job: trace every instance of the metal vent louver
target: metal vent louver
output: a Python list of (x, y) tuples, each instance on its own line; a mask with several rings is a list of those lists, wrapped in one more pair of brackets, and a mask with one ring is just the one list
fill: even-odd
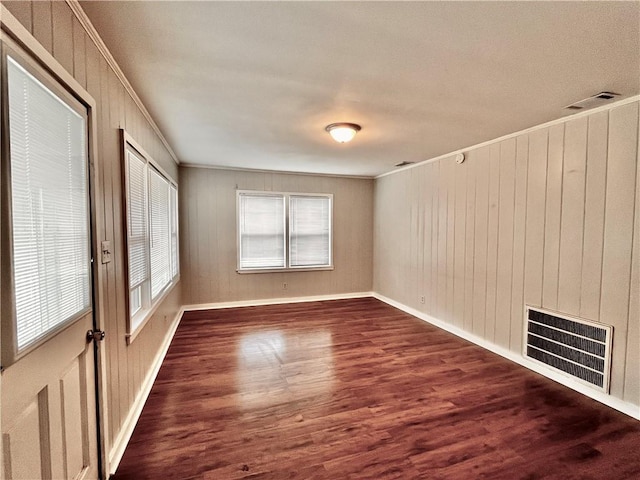
[(621, 95), (613, 92), (604, 91), (597, 94), (584, 99), (574, 103), (563, 108), (570, 110), (578, 110), (594, 108), (612, 101), (617, 99)]
[(607, 393), (609, 389), (609, 380), (611, 349), (612, 327), (607, 325), (566, 317), (547, 311), (527, 307), (525, 313), (525, 346), (524, 353), (526, 357)]

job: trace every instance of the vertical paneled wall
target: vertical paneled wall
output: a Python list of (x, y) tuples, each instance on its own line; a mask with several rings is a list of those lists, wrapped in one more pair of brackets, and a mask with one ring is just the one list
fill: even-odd
[(122, 172), (119, 129), (124, 128), (174, 179), (178, 180), (178, 167), (167, 150), (66, 2), (55, 1), (13, 2), (2, 2), (22, 24), (91, 95), (97, 103), (97, 177), (101, 196), (95, 199), (100, 205), (97, 211), (104, 214), (96, 220), (103, 240), (110, 240), (113, 248), (112, 262), (101, 266), (104, 290), (99, 293), (104, 309), (104, 327), (108, 335), (103, 343), (107, 358), (107, 404), (109, 415), (109, 438), (112, 446), (119, 432), (146, 375), (182, 303), (178, 286), (158, 309), (152, 319), (131, 345), (125, 344), (126, 322), (125, 298), (127, 291), (124, 276), (126, 257), (124, 249), (122, 207)]
[(536, 306), (614, 326), (611, 396), (640, 406), (640, 272), (640, 173), (638, 168), (639, 106), (638, 101), (538, 129), (469, 151), (465, 162), (457, 165), (451, 157), (376, 179), (374, 215), (374, 291), (519, 354), (522, 350), (524, 305)]
[[(245, 300), (321, 295), (370, 291), (372, 286), (373, 180), (318, 176), (252, 172), (198, 168), (181, 168), (180, 214), (181, 242), (181, 266), (184, 304), (188, 305)], [(237, 274), (236, 219), (236, 189), (270, 191), (317, 193), (330, 193), (334, 195), (333, 216), (333, 251), (335, 270), (329, 271), (246, 274)]]

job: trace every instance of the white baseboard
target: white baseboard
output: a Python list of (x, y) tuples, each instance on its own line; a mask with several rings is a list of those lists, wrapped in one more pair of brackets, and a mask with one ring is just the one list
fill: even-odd
[(128, 414), (124, 421), (121, 429), (116, 438), (109, 454), (108, 465), (108, 475), (113, 475), (117, 469), (126, 449), (150, 392), (164, 360), (184, 312), (184, 308), (181, 308), (177, 313), (168, 330), (161, 346), (152, 363), (151, 368), (147, 374)]
[(522, 355), (511, 351), (464, 330), (384, 296), (373, 292), (373, 297), (446, 331), (471, 342), (531, 370), (587, 396), (595, 400), (640, 421), (640, 406), (622, 400), (592, 389), (565, 376), (546, 369), (528, 359)]
[(275, 298), (213, 303), (189, 305), (183, 306), (183, 311), (190, 311), (216, 309), (234, 308), (239, 307), (297, 303), (333, 300), (361, 298), (374, 296), (374, 292), (352, 292), (354, 293), (335, 294), (314, 296)]

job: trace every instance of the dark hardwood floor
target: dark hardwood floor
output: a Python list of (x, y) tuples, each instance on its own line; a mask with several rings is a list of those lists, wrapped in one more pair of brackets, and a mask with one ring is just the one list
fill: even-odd
[(376, 479), (579, 479), (608, 480), (640, 479), (640, 422), (371, 298), (192, 312), (185, 314), (118, 470), (115, 479)]

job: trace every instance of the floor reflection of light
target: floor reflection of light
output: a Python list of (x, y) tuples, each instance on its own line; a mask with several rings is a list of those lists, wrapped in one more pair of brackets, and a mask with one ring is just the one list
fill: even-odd
[(267, 331), (250, 334), (243, 336), (240, 341), (240, 349), (242, 357), (250, 362), (260, 363), (271, 354), (277, 356), (286, 349), (285, 339), (280, 331)]
[(237, 350), (238, 359), (236, 380), (240, 406), (245, 409), (267, 407), (293, 401), (322, 398), (325, 394), (330, 393), (334, 378), (334, 365), (331, 333), (327, 331), (299, 332), (289, 333), (275, 330), (247, 334), (240, 338)]

